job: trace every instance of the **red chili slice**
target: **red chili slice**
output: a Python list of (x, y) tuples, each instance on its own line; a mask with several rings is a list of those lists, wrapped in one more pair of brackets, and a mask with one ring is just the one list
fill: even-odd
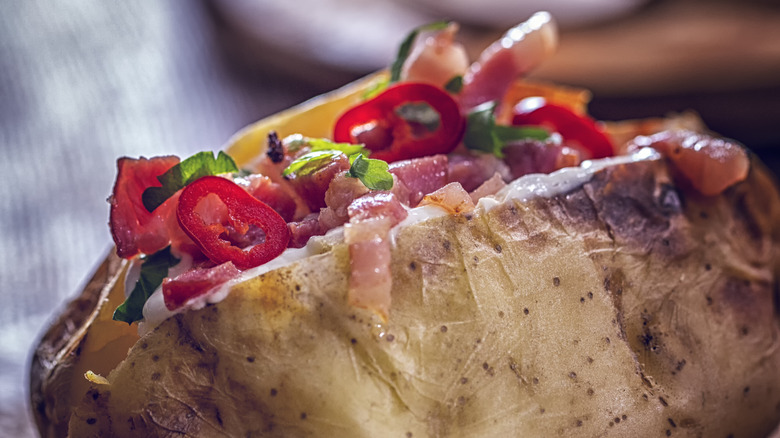
[(528, 125), (545, 127), (560, 134), (564, 140), (577, 146), (588, 156), (584, 158), (595, 159), (608, 157), (614, 155), (614, 148), (611, 141), (604, 131), (591, 119), (586, 116), (580, 115), (563, 106), (546, 102), (542, 97), (534, 97), (522, 100), (515, 106), (512, 124), (516, 126), (523, 126)]
[(334, 129), (334, 138), (335, 142), (362, 143), (372, 152), (371, 157), (389, 162), (451, 152), (461, 140), (465, 126), (465, 120), (462, 116), (458, 105), (448, 93), (437, 87), (426, 83), (404, 82), (392, 86), (372, 99), (350, 109), (339, 118)]
[[(255, 198), (233, 182), (221, 177), (207, 176), (197, 180), (185, 188), (181, 194), (177, 211), (177, 218), (181, 227), (199, 247), (208, 258), (218, 264), (230, 261), (239, 269), (246, 270), (263, 264), (279, 256), (286, 249), (290, 237), (287, 225), (283, 218), (269, 206)], [(227, 209), (227, 216), (223, 221), (208, 223), (197, 210), (198, 204), (211, 194), (216, 194)], [(255, 242), (258, 231), (262, 231), (264, 238), (261, 242)], [(245, 241), (246, 250), (233, 244), (238, 241)]]

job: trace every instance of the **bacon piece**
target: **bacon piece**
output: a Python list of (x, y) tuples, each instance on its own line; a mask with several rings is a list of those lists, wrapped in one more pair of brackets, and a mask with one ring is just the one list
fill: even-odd
[(300, 221), (292, 222), (288, 222), (288, 228), (290, 231), (290, 239), (287, 247), (298, 248), (304, 247), (310, 238), (317, 235), (323, 235), (329, 228), (323, 228), (320, 223), (320, 214), (312, 213), (304, 218)]
[(325, 193), (325, 204), (331, 209), (337, 218), (342, 218), (344, 223), (348, 218), (348, 208), (353, 201), (369, 192), (369, 190), (358, 178), (348, 177), (344, 171), (334, 177)]
[(174, 310), (180, 307), (193, 298), (203, 295), (218, 286), (240, 275), (240, 271), (234, 266), (232, 262), (228, 262), (209, 268), (197, 268), (183, 273), (174, 278), (167, 278), (163, 280), (162, 287), (162, 293), (166, 307), (170, 310)]
[(700, 193), (707, 196), (714, 196), (720, 194), (729, 187), (745, 179), (748, 174), (750, 166), (750, 160), (744, 147), (735, 142), (690, 131), (665, 131), (648, 137), (642, 136), (636, 138), (629, 144), (628, 149), (633, 150), (647, 146), (654, 148), (669, 159), (677, 171)]
[(425, 196), (420, 203), (419, 206), (430, 205), (435, 205), (440, 207), (452, 214), (459, 214), (468, 212), (473, 210), (475, 205), (469, 193), (465, 191), (459, 183), (453, 182)]
[(580, 158), (576, 150), (561, 145), (534, 140), (527, 140), (508, 144), (504, 147), (503, 152), (505, 157), (505, 161), (509, 167), (512, 180), (527, 174), (538, 173), (549, 173), (564, 167), (577, 166), (580, 162)]
[(316, 211), (326, 206), (325, 195), (331, 182), (336, 175), (349, 169), (350, 167), (349, 159), (345, 154), (341, 154), (316, 171), (308, 174), (294, 176), (289, 181), (295, 191), (305, 202), (308, 207), (311, 211)]
[[(270, 155), (264, 154), (255, 162), (250, 166), (256, 174), (262, 175), (270, 179), (272, 183), (278, 184), (280, 191), (288, 198), (294, 202), (295, 206), (293, 217), (289, 219), (283, 214), (277, 210), (286, 220), (301, 219), (311, 212), (306, 202), (296, 191), (290, 181), (289, 181), (282, 176), (282, 172), (286, 169), (293, 160), (294, 156), (290, 154), (286, 146), (283, 146), (283, 156), (281, 161), (275, 162), (271, 155), (278, 159), (278, 145), (271, 146), (269, 138), (269, 152), (272, 148), (276, 151)], [(286, 209), (290, 207), (283, 207)]]
[(472, 64), (464, 77), (464, 86), (460, 96), (461, 109), (468, 110), (482, 103), (501, 99), (512, 82), (518, 77), (528, 73), (553, 53), (557, 45), (557, 26), (548, 12), (538, 12), (524, 22), (507, 31), (505, 35), (482, 52), (478, 60)]
[(175, 223), (176, 198), (169, 199), (152, 212), (148, 212), (142, 202), (142, 192), (149, 187), (161, 187), (157, 177), (180, 162), (177, 156), (160, 157), (135, 159), (124, 157), (117, 161), (118, 174), (110, 200), (110, 229), (120, 257), (129, 258), (141, 253), (151, 254), (167, 246), (170, 241), (168, 220), (172, 215)]
[(500, 174), (496, 173), (491, 178), (487, 180), (481, 185), (476, 189), (470, 192), (469, 194), (472, 200), (475, 204), (483, 197), (496, 194), (500, 190), (507, 185)]
[(445, 29), (435, 32), (421, 35), (417, 38), (408, 58), (404, 65), (402, 73), (402, 79), (408, 81), (426, 82), (443, 88), (449, 81), (458, 76), (463, 76), (469, 65), (468, 55), (462, 44), (455, 42), (455, 36), (460, 27), (457, 23), (451, 22)]
[(448, 182), (457, 182), (461, 184), (465, 190), (471, 192), (497, 173), (507, 181), (511, 179), (509, 168), (504, 161), (491, 154), (479, 154), (477, 155), (454, 155), (449, 157), (448, 176)]
[(356, 199), (349, 205), (348, 212), (351, 221), (344, 228), (345, 241), (349, 245), (351, 273), (348, 294), (348, 302), (352, 305), (373, 310), (385, 321), (390, 310), (392, 280), (390, 268), (391, 256), (391, 245), (389, 239), (389, 230), (407, 217), (408, 213), (393, 192), (381, 191), (371, 193)]
[(383, 320), (387, 320), (391, 303), (392, 278), (390, 269), (391, 255), (391, 247), (388, 237), (389, 231), (392, 226), (392, 218), (379, 216), (356, 221), (345, 225), (344, 232), (345, 240), (349, 247), (351, 273), (348, 292), (348, 303), (354, 306), (375, 311)]
[(433, 156), (425, 157), (391, 163), (389, 167), (389, 172), (395, 176), (404, 186), (409, 192), (408, 202), (402, 198), (400, 202), (413, 206), (417, 205), (423, 196), (445, 185), (448, 180), (448, 158), (444, 155), (435, 155)]
[(349, 218), (351, 223), (377, 217), (387, 217), (391, 219), (391, 226), (398, 224), (408, 216), (408, 212), (392, 192), (382, 191), (374, 192), (354, 200), (350, 205), (348, 209)]
[(294, 219), (296, 211), (296, 202), (282, 186), (281, 184), (273, 182), (269, 177), (258, 174), (255, 174), (244, 177), (235, 178), (234, 182), (242, 187), (249, 193), (275, 210), (287, 223)]

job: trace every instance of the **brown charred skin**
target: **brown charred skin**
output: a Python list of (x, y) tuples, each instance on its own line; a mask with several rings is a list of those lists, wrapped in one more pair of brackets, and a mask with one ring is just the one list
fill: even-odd
[(30, 392), (33, 414), (41, 435), (45, 437), (54, 437), (65, 436), (70, 415), (70, 406), (78, 401), (70, 399), (70, 385), (74, 379), (84, 379), (83, 374), (74, 370), (73, 363), (80, 355), (84, 339), (84, 331), (90, 323), (106, 294), (110, 291), (107, 287), (116, 276), (121, 268), (123, 262), (112, 251), (97, 269), (80, 295), (66, 305), (65, 309), (51, 324), (48, 329), (42, 336), (32, 356), (30, 375)]

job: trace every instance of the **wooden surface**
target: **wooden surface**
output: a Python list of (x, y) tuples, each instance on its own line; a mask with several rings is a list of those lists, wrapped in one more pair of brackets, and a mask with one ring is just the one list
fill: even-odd
[[(387, 64), (383, 54), (357, 68), (348, 58), (314, 58), (288, 40), (262, 39), (241, 28), (227, 2), (178, 0), (135, 2), (107, 2), (96, 0), (72, 0), (55, 6), (42, 0), (0, 3), (0, 144), (2, 148), (0, 196), (0, 285), (0, 436), (34, 436), (26, 402), (27, 363), (31, 346), (47, 321), (76, 292), (111, 245), (107, 224), (109, 194), (115, 173), (115, 159), (122, 155), (190, 154), (197, 151), (217, 149), (234, 132), (248, 123)], [(560, 56), (537, 74), (592, 86), (598, 91), (591, 107), (600, 117), (617, 118), (651, 115), (689, 108), (698, 110), (712, 127), (756, 147), (760, 154), (777, 165), (780, 89), (778, 65), (777, 6), (720, 3), (713, 10), (691, 0), (677, 3), (657, 1), (624, 20), (677, 20), (676, 25), (659, 28), (657, 38), (641, 40), (637, 29), (649, 32), (656, 27), (621, 21), (564, 31)], [(367, 26), (373, 38), (393, 38), (392, 48), (404, 35), (388, 35), (389, 29), (408, 28), (431, 17), (406, 10), (406, 20), (385, 26)], [(695, 47), (723, 48), (750, 55), (741, 57), (706, 54), (707, 63), (700, 63)], [(478, 47), (497, 30), (466, 29), (464, 34), (472, 48)], [(755, 45), (734, 46), (732, 37), (749, 34)], [(341, 48), (355, 42), (354, 59), (363, 56), (353, 38), (330, 43)], [(699, 20), (697, 27), (685, 29), (686, 18)], [(708, 16), (717, 27), (701, 31)], [(586, 67), (597, 56), (602, 70)], [(686, 15), (670, 14), (677, 7), (686, 8)], [(706, 80), (691, 72), (707, 70)], [(666, 68), (668, 60), (677, 61), (676, 68)], [(657, 78), (652, 88), (643, 78)]]

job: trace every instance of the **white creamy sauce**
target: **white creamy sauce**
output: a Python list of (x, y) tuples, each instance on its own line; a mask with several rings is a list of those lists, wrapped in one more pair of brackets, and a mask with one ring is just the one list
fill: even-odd
[[(526, 202), (539, 197), (548, 198), (571, 191), (589, 181), (595, 173), (607, 167), (641, 161), (661, 159), (661, 155), (653, 149), (645, 147), (633, 154), (583, 162), (579, 167), (564, 168), (549, 174), (529, 174), (515, 180), (494, 195), (481, 198), (476, 206), (475, 213), (487, 212), (508, 201)], [(338, 227), (331, 230), (324, 236), (315, 236), (302, 248), (289, 248), (274, 260), (258, 267), (242, 272), (240, 276), (217, 287), (205, 294), (190, 301), (184, 306), (172, 311), (165, 306), (162, 294), (162, 288), (158, 287), (146, 303), (143, 310), (144, 320), (139, 323), (139, 336), (148, 333), (168, 318), (176, 314), (190, 309), (197, 310), (207, 305), (220, 302), (227, 296), (234, 285), (320, 253), (329, 246), (328, 242), (343, 241), (343, 227)], [(408, 209), (408, 216), (390, 231), (391, 244), (395, 247), (395, 240), (398, 233), (402, 228), (449, 214), (446, 210), (434, 205), (427, 205)], [(192, 258), (183, 254), (179, 263), (169, 271), (169, 276), (173, 277), (184, 272), (192, 267)], [(135, 270), (134, 279), (138, 279), (140, 264), (131, 266), (127, 278), (131, 279), (131, 273)], [(126, 281), (125, 288), (131, 290), (135, 283)]]

